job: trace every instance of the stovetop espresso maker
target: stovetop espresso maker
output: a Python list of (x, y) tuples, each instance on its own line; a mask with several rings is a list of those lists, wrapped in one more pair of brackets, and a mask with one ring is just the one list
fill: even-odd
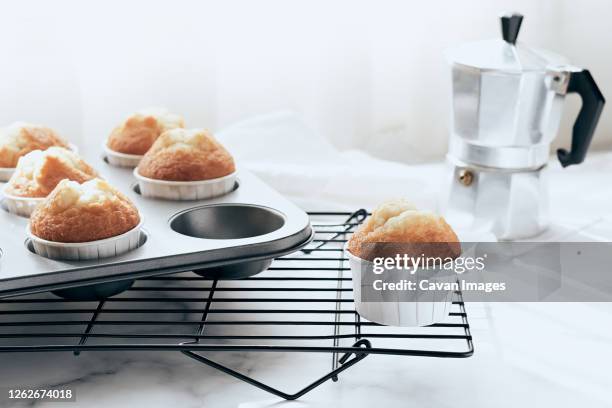
[(457, 227), (491, 231), (501, 240), (529, 238), (542, 232), (548, 224), (548, 194), (546, 176), (551, 141), (556, 137), (561, 117), (564, 96), (568, 93), (576, 93), (582, 98), (582, 106), (574, 125), (570, 150), (558, 149), (557, 156), (563, 167), (581, 163), (585, 157), (605, 102), (604, 98), (588, 70), (569, 66), (565, 58), (546, 51), (533, 49), (516, 42), (523, 17), (518, 14), (501, 16), (502, 38), (467, 44), (446, 52), (452, 69), (452, 99), (449, 150), (447, 157), (449, 178), (443, 199), (443, 213)]

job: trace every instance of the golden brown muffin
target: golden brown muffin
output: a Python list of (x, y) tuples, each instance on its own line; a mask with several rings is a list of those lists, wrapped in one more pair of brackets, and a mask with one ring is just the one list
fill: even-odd
[(129, 231), (139, 224), (140, 218), (138, 211), (129, 199), (102, 179), (94, 179), (81, 184), (68, 180), (62, 180), (45, 200), (35, 209), (30, 218), (30, 229), (35, 236), (49, 241), (69, 243), (88, 242), (117, 236)]
[(4, 129), (0, 130), (0, 167), (5, 168), (13, 168), (17, 166), (19, 158), (34, 150), (44, 150), (52, 146), (58, 146), (68, 148), (68, 142), (51, 129), (43, 126), (17, 122)]
[[(371, 260), (375, 257), (384, 256), (393, 256), (397, 253), (407, 253), (412, 256), (418, 256), (422, 255), (446, 258), (455, 258), (461, 254), (461, 247), (457, 236), (453, 230), (442, 217), (431, 212), (418, 210), (408, 202), (403, 200), (385, 202), (375, 210), (370, 218), (353, 234), (348, 244), (348, 250), (354, 255), (360, 258)], [(399, 245), (389, 245), (389, 243), (398, 243)]]
[(170, 113), (164, 109), (146, 109), (132, 115), (122, 124), (114, 129), (108, 138), (107, 145), (111, 150), (122, 153), (137, 155), (144, 155), (149, 149), (160, 135), (167, 130), (184, 127), (183, 117)]
[(80, 183), (94, 178), (98, 176), (97, 172), (74, 152), (61, 147), (51, 147), (45, 151), (35, 150), (20, 158), (16, 169), (6, 187), (6, 193), (16, 196), (37, 198), (47, 196), (62, 179), (69, 179)]
[(138, 173), (142, 176), (153, 179), (172, 181), (193, 181), (213, 179), (229, 175), (235, 171), (235, 163), (229, 152), (207, 131), (203, 129), (173, 129), (162, 134), (143, 158), (138, 167)]

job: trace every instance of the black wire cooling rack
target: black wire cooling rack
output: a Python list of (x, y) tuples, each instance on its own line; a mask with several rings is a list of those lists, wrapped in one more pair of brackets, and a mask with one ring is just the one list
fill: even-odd
[[(140, 279), (126, 292), (100, 302), (69, 301), (47, 294), (30, 295), (0, 300), (0, 352), (37, 352), (70, 351), (77, 355), (82, 351), (119, 350), (152, 350), (179, 351), (187, 356), (287, 400), (296, 399), (329, 380), (337, 381), (338, 374), (370, 355), (379, 354), (410, 356), (460, 358), (472, 356), (474, 350), (466, 310), (459, 292), (447, 321), (425, 327), (402, 328), (379, 325), (362, 319), (354, 310), (350, 270), (342, 248), (348, 237), (367, 215), (365, 209), (354, 212), (309, 212), (316, 234), (314, 240), (304, 250), (276, 259), (268, 270), (256, 276), (241, 280), (208, 280), (190, 272), (165, 276)], [(332, 368), (317, 380), (294, 393), (283, 392), (211, 359), (203, 354), (208, 351), (280, 352), (330, 353)]]

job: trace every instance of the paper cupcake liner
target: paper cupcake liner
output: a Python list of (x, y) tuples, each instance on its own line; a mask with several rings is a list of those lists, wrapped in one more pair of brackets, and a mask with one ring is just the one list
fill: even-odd
[(25, 217), (29, 217), (37, 206), (45, 199), (43, 198), (23, 197), (11, 195), (5, 192), (6, 186), (2, 189), (3, 203), (5, 207), (8, 212), (13, 214)]
[(104, 152), (106, 159), (109, 164), (114, 166), (132, 168), (137, 167), (141, 160), (144, 155), (138, 155), (122, 153), (111, 150), (107, 145), (106, 141), (103, 145)]
[(141, 176), (136, 168), (134, 171), (134, 175), (138, 181), (141, 195), (145, 197), (168, 199), (169, 200), (200, 200), (214, 198), (231, 192), (234, 188), (236, 180), (236, 172), (223, 177), (213, 179), (198, 181), (169, 181), (152, 179)]
[[(0, 168), (0, 182), (8, 182), (10, 179), (13, 173), (15, 172), (16, 168)], [(78, 153), (78, 148), (75, 144), (69, 143), (69, 149), (75, 153)]]
[(15, 168), (0, 168), (0, 181), (3, 182), (8, 182), (15, 170)]
[(77, 243), (63, 243), (50, 241), (39, 238), (32, 233), (28, 223), (27, 232), (33, 249), (35, 253), (44, 257), (52, 259), (81, 261), (88, 260), (94, 260), (117, 256), (126, 253), (139, 247), (143, 243), (141, 239), (141, 229), (143, 222), (142, 215), (139, 224), (129, 231), (117, 236), (105, 239), (87, 242)]
[[(396, 291), (387, 291), (378, 293), (378, 298), (372, 301), (362, 302), (362, 290), (368, 290), (368, 295), (377, 296), (365, 287), (370, 285), (362, 282), (362, 273), (373, 274), (373, 263), (355, 256), (344, 248), (349, 259), (349, 263), (352, 274), (354, 304), (357, 312), (362, 317), (372, 322), (392, 326), (425, 326), (445, 321), (448, 317), (452, 303), (453, 291), (442, 292), (438, 291), (429, 293), (425, 292), (411, 293), (407, 296), (414, 296), (412, 301), (405, 301), (407, 294), (402, 292), (402, 301), (400, 301), (400, 294)], [(446, 277), (450, 282), (455, 277)]]

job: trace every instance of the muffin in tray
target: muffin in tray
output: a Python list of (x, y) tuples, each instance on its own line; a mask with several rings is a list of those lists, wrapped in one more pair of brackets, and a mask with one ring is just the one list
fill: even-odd
[(22, 122), (17, 122), (7, 127), (0, 130), (0, 181), (7, 181), (11, 176), (20, 158), (30, 152), (36, 150), (44, 150), (52, 146), (69, 147), (69, 143), (53, 130), (47, 127), (39, 125), (35, 125)]
[(183, 200), (205, 199), (228, 193), (234, 188), (236, 168), (233, 157), (209, 132), (203, 129), (173, 129), (162, 134), (146, 154), (134, 172), (139, 182), (140, 192), (144, 196)]
[[(442, 263), (458, 258), (461, 254), (461, 245), (456, 234), (444, 218), (432, 212), (418, 210), (410, 203), (404, 200), (392, 200), (384, 203), (374, 210), (372, 214), (353, 235), (346, 245), (346, 249), (352, 274), (354, 302), (357, 312), (366, 319), (382, 324), (398, 326), (422, 326), (444, 321), (448, 315), (453, 295), (453, 290), (441, 290), (429, 292), (417, 290), (403, 293), (389, 290), (378, 292), (373, 290), (372, 285), (375, 279), (381, 279), (386, 282), (397, 282), (404, 278), (417, 282), (423, 279), (433, 282), (447, 283), (456, 281), (456, 274), (442, 267)], [(395, 266), (385, 267), (384, 274), (374, 273), (374, 259), (394, 258), (398, 255), (419, 258), (439, 259), (440, 263), (432, 268), (416, 268), (412, 274)]]
[(127, 197), (103, 180), (97, 178), (81, 183), (64, 179), (55, 188), (34, 211), (30, 217), (29, 232), (35, 253), (51, 258), (80, 260), (95, 259), (119, 255), (137, 247), (139, 244), (141, 217), (135, 206)]
[(82, 182), (97, 177), (97, 172), (75, 153), (62, 147), (53, 146), (44, 151), (35, 150), (20, 158), (16, 169), (6, 186), (3, 188), (4, 202), (9, 212), (25, 216), (29, 216), (39, 202), (50, 193), (61, 180), (66, 179)]
[(162, 108), (150, 108), (138, 112), (130, 116), (120, 125), (113, 129), (104, 146), (107, 159), (110, 164), (125, 167), (135, 167), (139, 162), (142, 157), (150, 148), (158, 137), (165, 131), (177, 128), (184, 128), (184, 123), (183, 118), (179, 115), (171, 113)]

